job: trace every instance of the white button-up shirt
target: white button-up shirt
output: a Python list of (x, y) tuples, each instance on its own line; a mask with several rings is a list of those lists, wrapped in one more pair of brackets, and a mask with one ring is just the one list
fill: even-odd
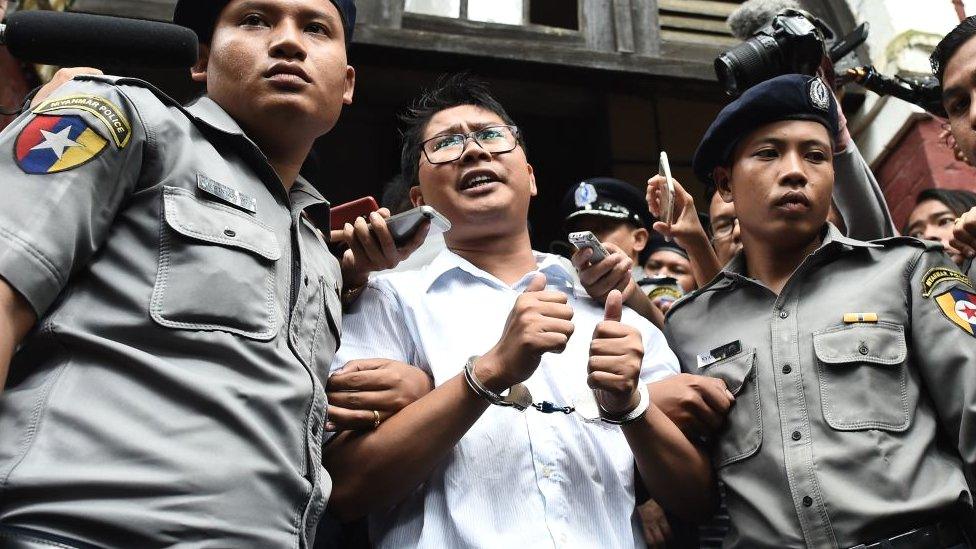
[[(429, 479), (397, 506), (370, 517), (371, 538), (381, 548), (426, 547), (488, 547), (603, 548), (644, 546), (634, 508), (635, 465), (633, 455), (619, 427), (599, 422), (586, 422), (577, 414), (544, 414), (531, 408), (525, 412), (491, 405), (433, 471)], [(545, 400), (561, 405), (573, 405), (593, 396), (586, 383), (589, 346), (595, 326), (605, 318), (603, 306), (589, 298), (557, 256), (536, 254), (538, 270), (528, 274), (512, 287), (446, 249), (421, 270), (383, 274), (373, 279), (344, 321), (344, 332), (333, 370), (354, 359), (379, 357), (405, 361), (429, 372), (437, 386), (460, 374), (469, 356), (483, 354), (498, 342), (513, 304), (537, 271), (546, 274), (548, 289), (566, 292), (573, 308), (575, 331), (563, 354), (545, 353), (536, 372), (525, 383), (537, 403)], [(647, 384), (679, 372), (677, 360), (657, 328), (626, 307), (622, 321), (641, 330), (645, 349), (641, 380)]]

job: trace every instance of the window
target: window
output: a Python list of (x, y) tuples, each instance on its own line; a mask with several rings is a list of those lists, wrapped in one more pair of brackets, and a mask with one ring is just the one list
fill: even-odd
[(405, 0), (404, 12), (480, 22), (519, 26), (536, 25), (562, 28), (572, 30), (579, 30), (578, 0)]
[(665, 40), (703, 44), (720, 47), (729, 47), (739, 43), (732, 36), (726, 22), (727, 17), (741, 4), (743, 0), (659, 0), (658, 5), (660, 17), (661, 37)]

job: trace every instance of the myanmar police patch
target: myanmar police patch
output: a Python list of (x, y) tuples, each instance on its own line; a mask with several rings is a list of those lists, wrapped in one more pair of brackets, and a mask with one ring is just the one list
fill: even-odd
[(959, 288), (953, 288), (936, 296), (935, 300), (946, 317), (970, 335), (976, 337), (976, 294), (968, 290)]
[(60, 116), (38, 115), (23, 128), (15, 141), (15, 158), (19, 167), (27, 174), (50, 174), (67, 171), (85, 164), (98, 157), (107, 147), (108, 141), (90, 128), (87, 122), (79, 116), (73, 115)]

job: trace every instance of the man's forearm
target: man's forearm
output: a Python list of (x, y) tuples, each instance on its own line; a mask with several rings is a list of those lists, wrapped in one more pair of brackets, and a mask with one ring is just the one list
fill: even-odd
[(693, 276), (698, 287), (703, 287), (718, 275), (723, 266), (720, 263), (710, 243), (706, 233), (702, 230), (700, 234), (684, 239), (683, 246), (688, 254)]
[(638, 469), (650, 496), (665, 508), (687, 519), (695, 520), (699, 518), (710, 516), (714, 502), (714, 490), (710, 463), (700, 450), (693, 445), (670, 419), (652, 403), (644, 416), (640, 419), (621, 428), (634, 454)]
[(36, 322), (36, 315), (24, 297), (11, 287), (4, 279), (0, 278), (0, 393), (4, 389), (8, 374), (10, 362), (17, 347)]
[(638, 286), (625, 303), (625, 304), (637, 313), (648, 320), (659, 329), (663, 330), (665, 318), (663, 313), (655, 306), (647, 295)]
[(489, 406), (488, 402), (474, 394), (461, 374), (455, 377), (385, 421), (376, 430), (361, 434), (350, 432), (339, 435), (326, 449), (324, 463), (335, 483), (329, 505), (330, 510), (341, 519), (348, 520), (394, 504), (401, 500), (412, 490), (427, 479), (431, 471), (452, 449)]

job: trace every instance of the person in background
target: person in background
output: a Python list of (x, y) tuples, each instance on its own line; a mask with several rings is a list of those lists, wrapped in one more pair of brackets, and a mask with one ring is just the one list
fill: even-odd
[(922, 190), (917, 196), (916, 205), (910, 214), (902, 233), (907, 236), (938, 242), (942, 244), (947, 254), (958, 266), (963, 267), (968, 258), (951, 244), (956, 226), (958, 220), (976, 205), (976, 193), (964, 190), (934, 189)]

